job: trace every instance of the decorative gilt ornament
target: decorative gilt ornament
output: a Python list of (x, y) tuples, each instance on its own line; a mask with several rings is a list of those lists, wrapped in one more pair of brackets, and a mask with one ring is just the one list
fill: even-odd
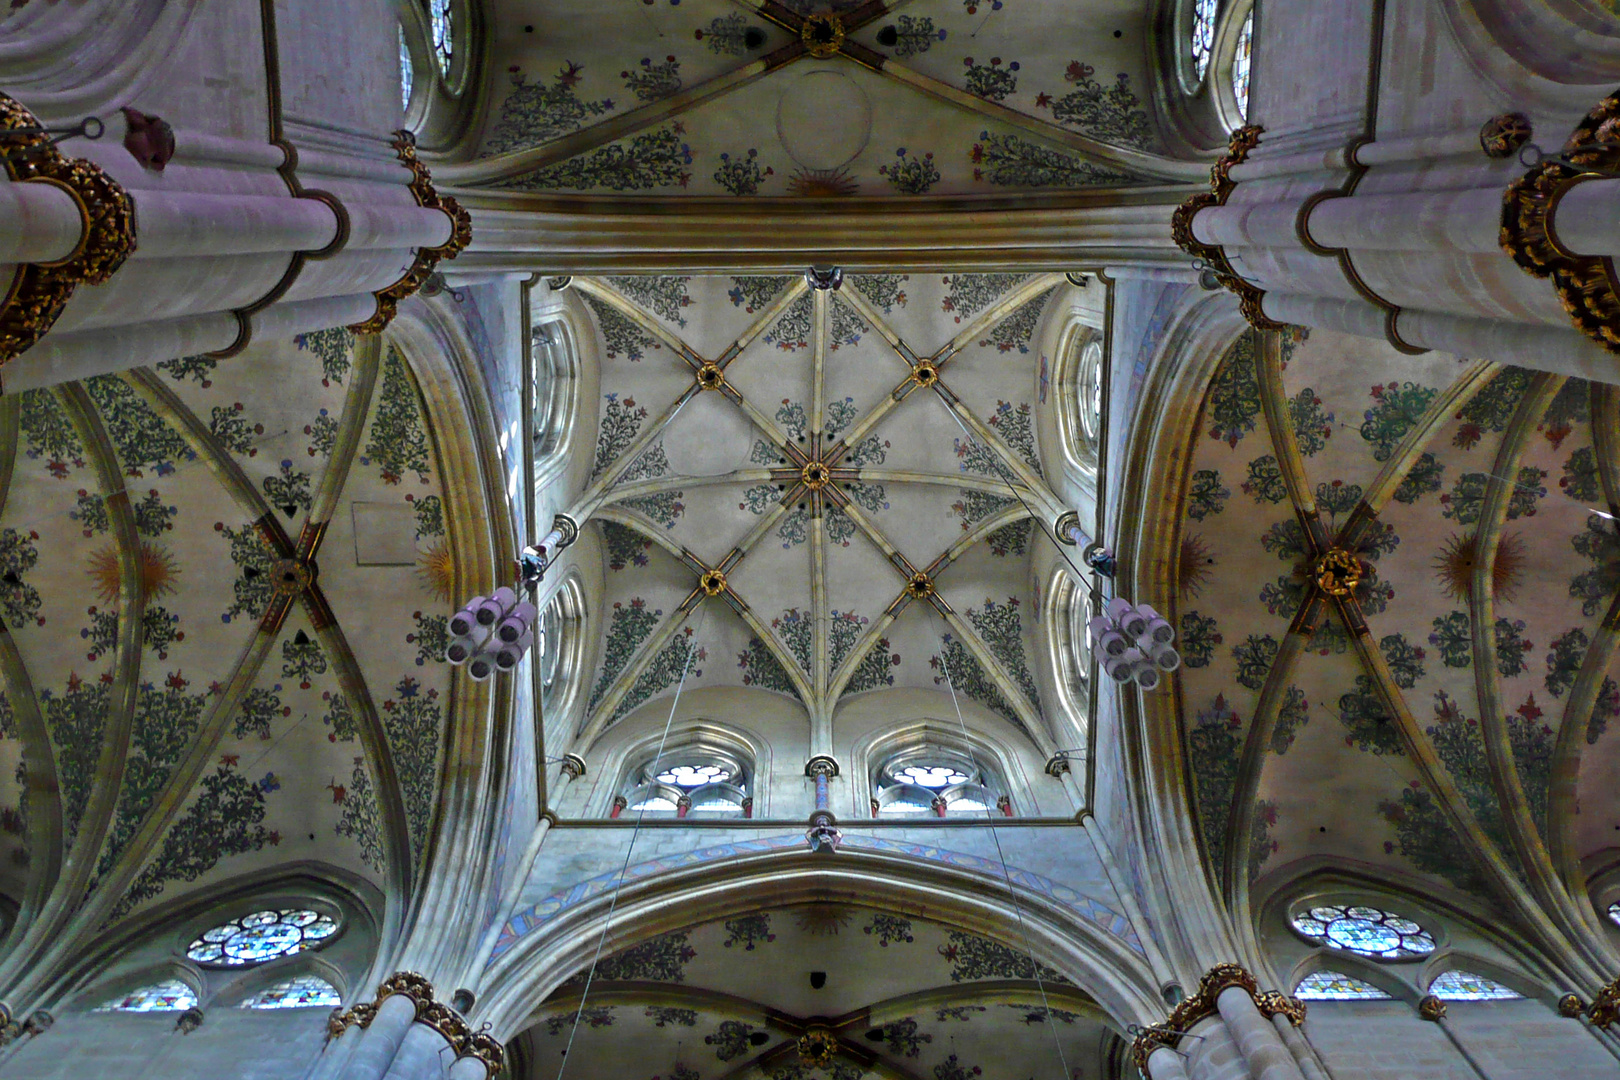
[(1254, 125), (1246, 125), (1232, 132), (1228, 153), (1213, 166), (1211, 172), (1211, 191), (1194, 194), (1178, 207), (1172, 217), (1172, 237), (1182, 249), (1207, 263), (1218, 284), (1233, 292), (1240, 299), (1240, 310), (1250, 325), (1259, 330), (1282, 330), (1284, 325), (1268, 318), (1262, 312), (1263, 291), (1244, 280), (1238, 275), (1220, 246), (1204, 244), (1195, 239), (1192, 230), (1193, 217), (1202, 209), (1224, 205), (1236, 185), (1228, 176), (1232, 167), (1245, 161), (1249, 152), (1257, 146), (1263, 129)]
[(912, 370), (912, 378), (918, 386), (925, 389), (934, 386), (939, 380), (940, 374), (937, 366), (933, 361), (923, 360), (918, 362)]
[[(123, 188), (97, 166), (85, 160), (65, 158), (44, 133), (13, 136), (4, 140), (8, 155), (0, 159), (11, 182), (43, 183), (62, 189), (74, 200), (84, 225), (80, 244), (64, 261), (48, 264), (19, 265), (0, 304), (0, 366), (33, 346), (53, 326), (78, 284), (105, 284), (137, 247), (133, 200)], [(0, 92), (0, 132), (44, 126), (16, 100)]]
[(1314, 570), (1316, 584), (1329, 596), (1344, 597), (1351, 595), (1360, 582), (1362, 573), (1360, 561), (1352, 554), (1341, 548), (1332, 547), (1317, 560)]
[(1558, 1005), (1558, 1013), (1565, 1018), (1579, 1018), (1585, 1010), (1586, 1006), (1579, 996), (1573, 993), (1566, 993), (1559, 998)]
[(839, 52), (845, 40), (845, 32), (841, 19), (834, 13), (822, 12), (808, 16), (801, 25), (801, 39), (810, 55), (818, 59), (831, 57)]
[(714, 391), (722, 389), (726, 384), (725, 374), (718, 365), (712, 362), (707, 362), (700, 367), (696, 376), (697, 381), (701, 389), (705, 391)]
[(1481, 147), (1487, 157), (1495, 159), (1505, 159), (1513, 156), (1529, 141), (1533, 134), (1530, 120), (1523, 113), (1505, 113), (1491, 117), (1481, 128), (1479, 136)]
[(1047, 761), (1043, 771), (1048, 775), (1055, 778), (1070, 772), (1071, 768), (1070, 760), (1066, 754), (1057, 754)]
[(1563, 161), (1545, 158), (1507, 188), (1503, 201), (1499, 245), (1522, 269), (1536, 277), (1551, 278), (1556, 293), (1578, 330), (1610, 351), (1620, 354), (1620, 286), (1609, 258), (1574, 256), (1557, 241), (1554, 216), (1558, 202), (1572, 186), (1615, 173), (1620, 167), (1620, 94), (1604, 98), (1578, 125), (1563, 148)]
[(829, 778), (836, 778), (839, 774), (839, 766), (835, 759), (826, 755), (817, 755), (809, 760), (805, 767), (805, 773), (807, 777), (825, 776)]
[(717, 569), (711, 569), (704, 572), (699, 579), (699, 586), (707, 597), (718, 597), (727, 590), (727, 582), (725, 574)]
[(572, 780), (576, 780), (586, 775), (587, 769), (585, 760), (578, 755), (570, 752), (565, 754), (561, 766), (561, 772)]
[(396, 972), (380, 984), (374, 1002), (358, 1004), (346, 1011), (334, 1009), (327, 1026), (328, 1039), (340, 1037), (350, 1026), (369, 1027), (384, 1001), (397, 994), (409, 998), (415, 1009), (415, 1019), (437, 1031), (456, 1050), (457, 1060), (471, 1056), (485, 1065), (487, 1080), (499, 1074), (504, 1067), (504, 1048), (498, 1040), (483, 1031), (473, 1031), (467, 1021), (452, 1006), (436, 1001), (432, 984), (422, 975), (412, 972)]
[(1275, 990), (1255, 994), (1255, 1002), (1260, 1011), (1269, 1018), (1279, 1014), (1285, 1016), (1293, 1026), (1297, 1027), (1303, 1024), (1307, 1013), (1306, 1003), (1297, 998), (1285, 995)]
[(935, 587), (930, 577), (925, 573), (919, 571), (911, 576), (904, 587), (905, 592), (912, 600), (926, 600), (934, 595)]
[(1595, 1027), (1607, 1029), (1620, 1019), (1620, 979), (1616, 979), (1603, 987), (1585, 1011), (1589, 1020)]
[(442, 259), (455, 259), (471, 241), (471, 217), (452, 196), (439, 196), (432, 183), (430, 172), (416, 157), (414, 133), (399, 129), (393, 143), (399, 160), (413, 173), (409, 188), (419, 207), (443, 210), (452, 220), (452, 235), (443, 246), (419, 248), (410, 268), (398, 281), (375, 294), (378, 308), (371, 318), (348, 328), (357, 333), (380, 333), (396, 316), (398, 303), (417, 292)]
[(824, 1069), (831, 1065), (838, 1052), (838, 1044), (836, 1038), (828, 1028), (820, 1025), (810, 1025), (797, 1042), (797, 1050), (802, 1061), (807, 1067)]
[(1138, 1030), (1130, 1052), (1142, 1076), (1149, 1075), (1147, 1058), (1160, 1047), (1174, 1050), (1181, 1036), (1202, 1020), (1217, 1014), (1217, 1001), (1222, 992), (1234, 986), (1247, 992), (1262, 1011), (1281, 1012), (1297, 1024), (1292, 1010), (1297, 1006), (1301, 1021), (1304, 1015), (1303, 1003), (1296, 1002), (1284, 1008), (1275, 1000), (1291, 1001), (1281, 995), (1259, 994), (1255, 977), (1240, 965), (1233, 963), (1225, 963), (1215, 966), (1202, 977), (1197, 992), (1179, 1003), (1164, 1022)]
[(801, 481), (811, 491), (821, 490), (830, 480), (830, 471), (827, 465), (820, 461), (811, 461), (804, 466), (801, 472)]
[(285, 596), (297, 596), (308, 588), (314, 580), (314, 574), (312, 565), (294, 558), (288, 558), (275, 561), (270, 570), (270, 584), (275, 593)]
[(1434, 995), (1429, 993), (1419, 1001), (1418, 1012), (1421, 1019), (1431, 1022), (1437, 1022), (1445, 1018), (1447, 1011), (1446, 1003)]

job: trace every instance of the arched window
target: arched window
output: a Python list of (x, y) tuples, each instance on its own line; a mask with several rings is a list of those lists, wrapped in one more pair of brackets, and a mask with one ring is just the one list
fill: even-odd
[(414, 66), (403, 26), (399, 26), (398, 31), (399, 59), (401, 82), (402, 108), (409, 110), (414, 83)]
[(1618, 926), (1620, 926), (1620, 901), (1608, 904), (1607, 915), (1610, 920)]
[(1508, 1000), (1522, 998), (1519, 993), (1493, 980), (1459, 969), (1452, 969), (1434, 978), (1429, 985), (1429, 992), (1440, 999), (1461, 1001), (1482, 1000)]
[(1294, 915), (1292, 922), (1294, 930), (1314, 943), (1378, 959), (1393, 960), (1409, 959), (1428, 955), (1435, 950), (1434, 937), (1415, 922), (1375, 907), (1360, 905), (1322, 905)]
[(1253, 27), (1253, 9), (1247, 15), (1237, 38), (1232, 58), (1231, 73), (1231, 85), (1240, 115), (1247, 121), (1249, 100)]
[(132, 990), (108, 1001), (92, 1010), (98, 1012), (182, 1012), (197, 1006), (198, 998), (193, 988), (177, 978), (171, 978)]
[(539, 657), (542, 691), (548, 697), (557, 677), (561, 647), (562, 618), (560, 597), (554, 596), (541, 614), (538, 625), (536, 652)]
[(187, 957), (199, 963), (212, 966), (245, 966), (261, 964), (314, 947), (338, 933), (339, 923), (332, 918), (310, 909), (290, 908), (279, 910), (260, 910), (220, 924), (206, 931), (192, 942), (187, 950)]
[(1335, 971), (1319, 970), (1306, 975), (1296, 986), (1294, 996), (1302, 1000), (1391, 1000), (1391, 995), (1363, 981)]
[(432, 40), (435, 55), (441, 74), (446, 76), (450, 74), (457, 36), (454, 32), (454, 16), (452, 8), (452, 0), (427, 0)]
[(896, 817), (932, 814), (938, 816), (980, 816), (996, 812), (1010, 813), (1010, 801), (999, 794), (972, 757), (959, 751), (934, 747), (925, 747), (897, 754), (885, 761), (878, 771), (874, 785), (874, 809), (877, 816)]
[(334, 1007), (341, 1004), (341, 996), (333, 985), (320, 977), (309, 973), (281, 981), (252, 995), (241, 1003), (241, 1008), (256, 1009), (275, 1009), (313, 1007)]
[(740, 756), (700, 744), (670, 752), (633, 770), (623, 795), (624, 808), (631, 812), (667, 816), (751, 816), (752, 805), (747, 764)]
[(1079, 425), (1081, 433), (1088, 442), (1095, 444), (1101, 433), (1103, 386), (1102, 341), (1093, 336), (1082, 349), (1077, 376), (1079, 394), (1078, 405)]
[(1190, 45), (1196, 81), (1202, 82), (1209, 68), (1214, 42), (1218, 8), (1218, 0), (1194, 0)]

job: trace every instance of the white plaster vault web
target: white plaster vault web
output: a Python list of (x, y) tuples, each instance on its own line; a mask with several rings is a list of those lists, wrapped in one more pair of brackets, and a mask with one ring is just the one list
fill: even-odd
[(1043, 751), (1052, 747), (1032, 669), (1039, 597), (1033, 594), (1030, 558), (1062, 507), (1042, 476), (1034, 415), (1040, 380), (1035, 328), (1062, 275), (850, 275), (837, 290), (817, 290), (802, 276), (573, 278), (602, 331), (596, 469), (573, 509), (603, 531), (607, 583), (599, 660), (590, 682), (582, 741), (675, 687), (688, 667), (687, 686), (745, 685), (791, 695), (804, 705), (814, 731), (826, 736), (841, 697), (900, 685), (944, 691), (946, 667), (959, 694), (1022, 728)]

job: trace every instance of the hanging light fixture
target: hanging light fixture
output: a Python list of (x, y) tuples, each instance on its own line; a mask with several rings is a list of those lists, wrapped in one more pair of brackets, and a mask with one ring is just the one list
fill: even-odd
[(1090, 631), (1102, 658), (1102, 667), (1109, 677), (1122, 684), (1134, 681), (1144, 690), (1153, 690), (1160, 684), (1163, 672), (1175, 671), (1181, 664), (1180, 653), (1173, 647), (1175, 628), (1149, 605), (1132, 605), (1121, 597), (1109, 601), (1105, 613), (1090, 620)]

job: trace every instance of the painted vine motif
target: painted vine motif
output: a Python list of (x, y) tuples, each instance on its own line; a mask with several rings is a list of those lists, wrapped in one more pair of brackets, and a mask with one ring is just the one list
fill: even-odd
[(405, 362), (396, 348), (390, 346), (385, 353), (382, 368), (382, 385), (368, 440), (360, 460), (363, 465), (376, 465), (384, 482), (389, 485), (398, 485), (407, 473), (415, 473), (420, 483), (429, 484), (429, 450), (425, 424), (415, 385), (407, 371)]
[(168, 832), (156, 857), (148, 864), (114, 908), (108, 921), (116, 921), (143, 901), (159, 895), (168, 881), (194, 881), (214, 868), (226, 856), (243, 854), (281, 843), (280, 833), (263, 827), (267, 797), (281, 788), (280, 781), (270, 772), (255, 782), (237, 772), (238, 757), (229, 754), (222, 756), (214, 772), (203, 778), (199, 795)]
[(589, 700), (587, 711), (593, 712), (604, 694), (617, 676), (627, 666), (635, 652), (652, 633), (662, 615), (662, 609), (648, 610), (644, 599), (637, 597), (625, 603), (615, 601), (606, 632), (601, 663), (601, 674)]
[(878, 172), (898, 194), (917, 195), (927, 193), (941, 178), (941, 174), (934, 162), (934, 154), (930, 151), (918, 156), (909, 156), (906, 147), (899, 147), (895, 153), (896, 161), (879, 166)]
[(1462, 421), (1452, 439), (1452, 446), (1469, 450), (1479, 443), (1484, 433), (1504, 430), (1523, 398), (1529, 386), (1532, 373), (1522, 368), (1509, 366), (1499, 372), (1455, 414), (1457, 419)]
[(1187, 516), (1197, 522), (1221, 513), (1225, 502), (1232, 492), (1222, 484), (1220, 473), (1213, 469), (1202, 469), (1192, 474), (1187, 497)]
[(209, 431), (225, 448), (233, 453), (251, 458), (256, 456), (258, 449), (254, 441), (257, 436), (263, 436), (263, 424), (251, 424), (244, 417), (244, 404), (237, 402), (229, 406), (213, 406), (210, 411)]
[(1061, 123), (1078, 128), (1092, 138), (1146, 150), (1152, 139), (1152, 128), (1147, 112), (1131, 87), (1128, 73), (1118, 72), (1113, 84), (1105, 87), (1094, 75), (1093, 66), (1071, 60), (1063, 78), (1076, 88), (1057, 100), (1044, 93), (1036, 97), (1037, 108), (1051, 107), (1053, 118)]
[(936, 30), (931, 18), (924, 16), (915, 18), (909, 15), (901, 15), (893, 26), (883, 27), (876, 36), (879, 44), (894, 50), (894, 55), (902, 59), (926, 53), (936, 41), (946, 41), (948, 32), (943, 28)]
[(1028, 952), (1021, 952), (999, 942), (961, 931), (953, 930), (948, 933), (948, 943), (937, 947), (938, 954), (951, 965), (951, 981), (958, 982), (984, 979), (1035, 980), (1051, 983), (1067, 984), (1069, 980), (1058, 971), (1034, 961)]
[(1002, 604), (988, 597), (979, 609), (970, 608), (964, 613), (992, 655), (1015, 681), (1030, 703), (1039, 708), (1039, 698), (1033, 677), (1027, 665), (1023, 643), (1023, 633), (1018, 598), (1012, 597)]
[(501, 186), (519, 189), (540, 190), (608, 188), (617, 191), (647, 190), (660, 187), (685, 187), (690, 183), (693, 154), (689, 146), (680, 139), (685, 126), (676, 121), (667, 126), (637, 134), (626, 142), (618, 142), (504, 182)]
[(352, 839), (359, 846), (362, 860), (371, 869), (380, 872), (386, 867), (386, 857), (381, 835), (381, 817), (377, 797), (364, 757), (358, 756), (353, 759), (353, 768), (348, 785), (338, 785), (335, 780), (328, 785), (334, 803), (341, 807), (339, 820), (334, 826), (334, 834)]
[(627, 275), (607, 277), (607, 282), (642, 308), (682, 328), (687, 327), (687, 321), (681, 312), (693, 302), (688, 290), (689, 277), (666, 275)]
[(978, 342), (981, 347), (994, 345), (1001, 354), (1015, 350), (1022, 354), (1028, 354), (1029, 345), (1045, 304), (1056, 288), (1045, 291), (1028, 301), (995, 325), (987, 338)]
[(500, 154), (536, 146), (578, 129), (587, 118), (606, 114), (615, 107), (611, 99), (588, 101), (580, 99), (577, 88), (582, 78), (583, 66), (569, 61), (555, 74), (549, 84), (541, 80), (531, 83), (527, 74), (516, 66), (508, 68), (512, 90), (502, 103), (499, 116), (493, 126), (485, 148), (486, 154)]
[(941, 673), (933, 678), (934, 685), (944, 685), (971, 698), (1000, 715), (1016, 726), (1023, 728), (1022, 720), (1014, 706), (1004, 697), (1000, 689), (984, 670), (977, 659), (954, 635), (948, 633), (943, 636), (943, 650), (930, 658), (930, 667)]
[(112, 678), (110, 673), (88, 683), (75, 672), (69, 675), (64, 691), (59, 694), (47, 688), (39, 691), (44, 721), (56, 754), (56, 764), (62, 804), (63, 830), (66, 846), (71, 848), (91, 792), (102, 743)]
[(607, 358), (614, 359), (622, 355), (632, 362), (639, 362), (645, 354), (645, 350), (662, 348), (661, 344), (634, 321), (610, 304), (589, 293), (584, 293), (584, 300), (596, 315)]
[(1021, 64), (1013, 60), (1004, 68), (1000, 57), (992, 57), (988, 64), (976, 63), (972, 57), (965, 57), (963, 63), (965, 68), (964, 83), (967, 90), (976, 96), (993, 101), (1002, 101), (1017, 90), (1017, 74)]
[(673, 95), (681, 89), (682, 81), (679, 72), (679, 62), (675, 55), (667, 55), (663, 61), (656, 63), (649, 57), (642, 58), (638, 67), (620, 71), (620, 78), (625, 80), (626, 89), (631, 91), (639, 101), (646, 103)]
[(696, 664), (707, 659), (706, 649), (695, 646), (691, 640), (692, 628), (688, 626), (668, 642), (651, 660), (615, 710), (611, 720), (616, 721), (659, 693), (686, 677), (699, 678), (703, 672)]
[(1392, 383), (1375, 385), (1369, 390), (1374, 403), (1365, 413), (1359, 432), (1362, 438), (1372, 445), (1374, 461), (1387, 461), (1394, 453), (1404, 438), (1419, 421), (1438, 391), (1410, 382)]
[(321, 364), (323, 373), (322, 384), (326, 386), (336, 383), (341, 385), (352, 364), (354, 334), (345, 327), (335, 327), (296, 335), (294, 341), (297, 348), (314, 354)]
[(796, 691), (789, 675), (766, 644), (759, 637), (751, 637), (744, 651), (738, 654), (738, 665), (743, 671), (742, 684), (796, 696)]
[(276, 556), (269, 544), (252, 523), (233, 528), (216, 521), (214, 529), (229, 541), (231, 559), (237, 570), (237, 577), (233, 584), (234, 601), (221, 616), (222, 623), (230, 623), (238, 614), (257, 619), (262, 615), (271, 597), (270, 573)]
[(749, 148), (745, 155), (740, 155), (734, 160), (728, 152), (721, 152), (720, 163), (713, 175), (716, 184), (733, 196), (746, 196), (758, 194), (766, 178), (774, 175), (774, 169), (768, 165), (762, 170), (759, 165), (757, 148)]
[(1206, 854), (1219, 873), (1224, 871), (1226, 841), (1231, 806), (1235, 790), (1242, 721), (1226, 702), (1223, 694), (1218, 694), (1208, 708), (1199, 711), (1188, 733), (1189, 764), (1194, 777), (1198, 819)]
[(148, 682), (140, 685), (129, 752), (110, 830), (95, 871), (98, 880), (110, 872), (163, 790), (200, 724), (202, 712), (210, 696), (209, 692), (185, 693), (190, 683), (177, 672), (169, 673), (161, 689)]
[(1260, 394), (1256, 371), (1258, 345), (1255, 333), (1248, 330), (1230, 348), (1210, 388), (1206, 408), (1210, 423), (1209, 434), (1212, 439), (1224, 441), (1233, 449), (1249, 433), (1254, 431), (1261, 409)]
[(1309, 722), (1309, 703), (1305, 692), (1297, 686), (1290, 685), (1285, 692), (1284, 699), (1280, 706), (1270, 742), (1271, 751), (1279, 755), (1285, 754), (1292, 745), (1301, 729)]
[(727, 920), (723, 924), (728, 936), (722, 944), (726, 948), (741, 944), (743, 951), (753, 951), (758, 943), (774, 942), (776, 936), (770, 929), (770, 917), (768, 913), (757, 913)]
[(38, 614), (42, 605), (42, 599), (37, 589), (25, 580), (24, 575), (33, 570), (38, 563), (39, 552), (35, 542), (39, 540), (39, 534), (31, 530), (25, 534), (8, 527), (0, 530), (0, 610), (8, 626), (19, 627), (28, 622), (43, 626), (46, 620)]
[(895, 307), (905, 308), (908, 298), (903, 286), (910, 278), (910, 274), (863, 274), (853, 276), (847, 279), (868, 303), (885, 314), (892, 314)]
[(994, 133), (984, 130), (970, 152), (970, 160), (974, 166), (974, 179), (998, 186), (1030, 188), (1076, 188), (1127, 183), (1132, 179), (1126, 174), (1099, 166), (1075, 156), (1029, 141), (1010, 133)]
[(73, 469), (84, 469), (86, 462), (84, 449), (66, 413), (50, 390), (29, 390), (22, 393), (20, 407), (20, 428), (26, 444), (25, 454), (30, 460), (43, 461), (46, 472), (58, 479), (65, 479)]
[(152, 469), (161, 477), (175, 472), (177, 462), (195, 461), (196, 455), (181, 435), (123, 380), (112, 374), (85, 379), (83, 386), (100, 413), (109, 437), (116, 447), (126, 476), (143, 477), (146, 469)]
[(404, 800), (413, 863), (420, 864), (432, 822), (437, 782), (437, 751), (442, 718), (437, 688), (428, 688), (424, 693), (417, 679), (406, 675), (395, 687), (395, 696), (384, 701), (381, 716), (383, 728), (394, 756)]
[[(688, 932), (680, 931), (657, 936), (605, 959), (597, 965), (595, 979), (610, 981), (653, 981), (681, 983), (685, 981), (685, 967), (698, 953), (690, 944)], [(573, 977), (570, 981), (584, 982), (582, 974)]]
[(716, 1031), (704, 1037), (705, 1044), (714, 1047), (716, 1055), (721, 1062), (729, 1061), (743, 1055), (751, 1045), (749, 1037), (754, 1029), (748, 1024), (735, 1020), (726, 1020), (721, 1022)]
[(1223, 638), (1217, 627), (1217, 621), (1213, 616), (1205, 617), (1196, 611), (1190, 610), (1182, 615), (1177, 643), (1184, 663), (1190, 669), (1207, 667), (1213, 657), (1215, 647), (1223, 643)]

